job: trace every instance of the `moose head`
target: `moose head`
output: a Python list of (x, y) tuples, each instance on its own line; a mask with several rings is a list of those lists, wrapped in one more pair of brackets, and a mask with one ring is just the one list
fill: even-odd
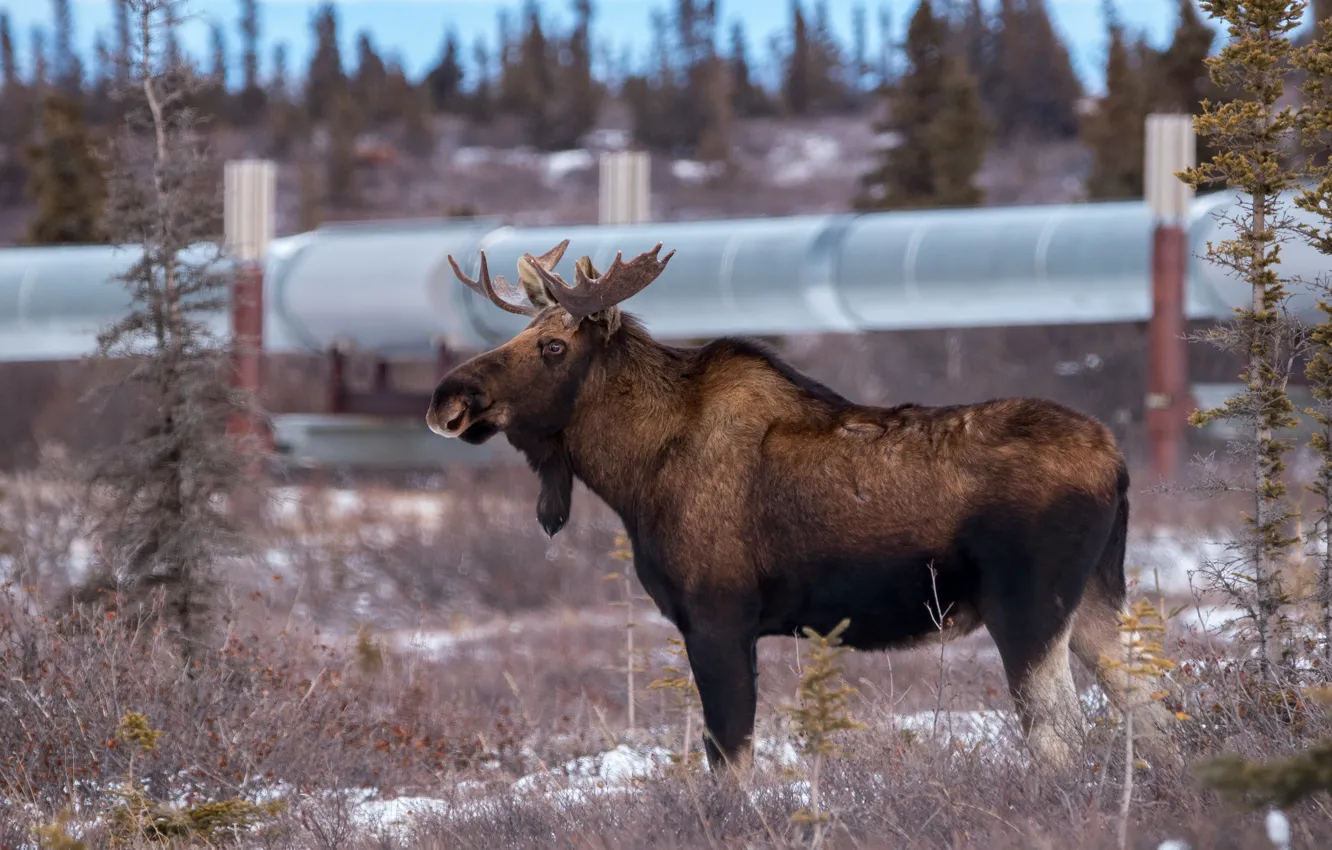
[(553, 436), (568, 424), (582, 382), (621, 323), (620, 303), (640, 291), (660, 275), (675, 252), (658, 259), (661, 243), (626, 263), (619, 252), (607, 271), (599, 273), (586, 255), (575, 266), (575, 284), (571, 286), (554, 269), (570, 244), (567, 239), (540, 257), (525, 253), (518, 265), (519, 289), (500, 276), (490, 277), (486, 256), (482, 251), (478, 281), (464, 275), (451, 254), (448, 259), (459, 281), (507, 312), (532, 317), (529, 326), (504, 345), (465, 361), (447, 375), (435, 390), (426, 420), (436, 434), (479, 445), (501, 432), (512, 432), (533, 439)]

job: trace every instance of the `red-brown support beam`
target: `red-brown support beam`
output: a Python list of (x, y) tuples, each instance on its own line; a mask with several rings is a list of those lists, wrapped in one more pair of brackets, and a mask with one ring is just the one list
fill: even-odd
[(1189, 415), (1193, 407), (1189, 385), (1185, 309), (1187, 266), (1187, 237), (1182, 226), (1162, 223), (1157, 226), (1153, 235), (1152, 254), (1152, 314), (1149, 326), (1148, 394), (1146, 400), (1146, 422), (1153, 476), (1159, 480), (1173, 480), (1180, 470)]
[(389, 364), (384, 358), (376, 357), (373, 366), (372, 390), (376, 392), (386, 392), (390, 391), (390, 369)]
[(261, 398), (263, 371), (264, 260), (273, 232), (276, 167), (272, 162), (242, 160), (225, 163), (223, 186), (223, 235), (229, 254), (237, 264), (232, 284), (231, 313), (234, 357), (233, 386), (249, 393), (251, 402), (248, 409), (234, 416), (227, 424), (228, 431), (234, 435), (258, 439), (260, 450), (248, 458), (248, 473), (253, 487), (241, 487), (234, 495), (233, 509), (238, 516), (256, 520), (260, 516), (263, 470), (259, 460), (274, 449), (273, 436), (261, 415)]
[(336, 345), (328, 349), (326, 356), (327, 365), (326, 388), (326, 408), (328, 413), (337, 414), (346, 412), (348, 392), (346, 384), (345, 363), (345, 357), (343, 353)]
[(231, 305), (231, 314), (234, 350), (233, 386), (250, 394), (256, 406), (249, 414), (235, 414), (229, 423), (228, 430), (232, 435), (258, 437), (266, 450), (272, 450), (272, 436), (264, 425), (258, 410), (259, 395), (262, 389), (263, 319), (263, 270), (260, 262), (240, 262), (233, 283)]
[(1194, 195), (1191, 187), (1179, 178), (1179, 174), (1196, 162), (1196, 143), (1192, 116), (1186, 113), (1152, 113), (1145, 120), (1144, 198), (1156, 224), (1151, 243), (1151, 269), (1152, 313), (1149, 326), (1149, 356), (1145, 415), (1152, 474), (1160, 481), (1172, 481), (1180, 473), (1189, 413), (1193, 408), (1188, 370), (1185, 313), (1188, 260), (1187, 225)]

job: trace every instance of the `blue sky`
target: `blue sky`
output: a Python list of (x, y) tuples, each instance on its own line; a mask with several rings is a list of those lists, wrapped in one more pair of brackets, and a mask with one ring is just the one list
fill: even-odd
[[(344, 60), (354, 60), (354, 43), (359, 31), (368, 30), (382, 55), (396, 54), (412, 76), (418, 75), (438, 59), (447, 29), (454, 28), (468, 46), (478, 35), (494, 42), (498, 10), (506, 7), (516, 20), (522, 9), (521, 0), (338, 0), (340, 34), (344, 47)], [(1103, 0), (1047, 0), (1054, 22), (1072, 51), (1076, 70), (1093, 91), (1100, 91), (1105, 42)], [(260, 0), (265, 68), (277, 40), (287, 42), (290, 67), (298, 73), (304, 69), (312, 44), (310, 20), (317, 3), (312, 0)], [(617, 55), (627, 46), (637, 59), (645, 56), (649, 42), (648, 16), (653, 8), (669, 9), (675, 0), (595, 0), (594, 36), (614, 43)], [(737, 18), (745, 22), (752, 57), (766, 61), (769, 36), (788, 27), (790, 0), (718, 0), (726, 28)], [(1118, 14), (1128, 28), (1142, 33), (1154, 44), (1163, 44), (1174, 26), (1176, 0), (1114, 0)], [(50, 24), (50, 0), (0, 0), (0, 8), (9, 12), (25, 65), (31, 27)], [(110, 31), (111, 3), (106, 0), (74, 0), (78, 44), (83, 49), (91, 48), (96, 30)], [(225, 25), (234, 65), (239, 41), (236, 0), (192, 0), (187, 8), (201, 19), (216, 19)], [(899, 38), (918, 0), (863, 0), (869, 12), (871, 52), (878, 40), (876, 17), (880, 4), (890, 9), (895, 38)], [(848, 45), (854, 0), (828, 0), (833, 24)], [(199, 56), (208, 55), (206, 25), (196, 22), (182, 36), (187, 49)], [(559, 27), (569, 20), (570, 0), (542, 0), (543, 16)]]

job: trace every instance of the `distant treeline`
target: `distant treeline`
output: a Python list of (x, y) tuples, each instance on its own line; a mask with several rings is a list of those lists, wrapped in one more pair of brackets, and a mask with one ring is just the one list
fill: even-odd
[[(1187, 0), (1180, 0), (1178, 25), (1168, 46), (1159, 51), (1112, 26), (1107, 99), (1088, 116), (1082, 87), (1043, 0), (927, 0), (914, 8), (907, 36), (899, 45), (890, 39), (889, 6), (853, 8), (851, 43), (841, 43), (833, 32), (826, 0), (792, 0), (789, 27), (766, 46), (781, 68), (780, 85), (767, 88), (753, 69), (750, 45), (742, 22), (723, 23), (716, 0), (676, 0), (651, 16), (653, 50), (643, 68), (607, 58), (592, 0), (572, 0), (572, 24), (563, 32), (550, 26), (536, 0), (528, 0), (518, 16), (498, 14), (498, 37), (465, 46), (448, 30), (438, 62), (417, 79), (381, 55), (370, 32), (359, 32), (355, 57), (342, 55), (337, 6), (325, 2), (311, 17), (316, 47), (304, 74), (293, 75), (285, 43), (264, 46), (257, 0), (243, 0), (235, 29), (241, 54), (239, 79), (231, 74), (229, 28), (213, 23), (210, 56), (188, 56), (174, 37), (166, 40), (165, 59), (210, 81), (193, 104), (222, 126), (248, 130), (260, 152), (277, 159), (319, 162), (328, 204), (354, 200), (356, 141), (366, 132), (382, 133), (412, 155), (434, 150), (438, 115), (451, 115), (482, 126), (503, 119), (518, 127), (521, 142), (545, 151), (576, 146), (613, 99), (621, 101), (630, 114), (635, 143), (650, 150), (716, 162), (728, 160), (736, 119), (858, 113), (885, 103), (879, 128), (899, 136), (854, 203), (876, 208), (974, 201), (971, 181), (988, 146), (1085, 137), (1097, 151), (1089, 192), (1095, 198), (1141, 192), (1141, 116), (1151, 109), (1193, 110), (1209, 86), (1202, 62), (1215, 37)], [(85, 135), (120, 118), (112, 91), (127, 79), (133, 26), (126, 1), (117, 0), (111, 31), (98, 33), (90, 68), (73, 49), (73, 12), (70, 0), (53, 0), (52, 24), (31, 31), (29, 74), (21, 74), (9, 19), (0, 13), (0, 204), (18, 202), (26, 191), (41, 207), (40, 186), (69, 186), (97, 173), (95, 162), (41, 154), (41, 147), (86, 144)], [(271, 73), (261, 76), (261, 51), (272, 49)], [(65, 168), (70, 174), (38, 176), (40, 168)], [(871, 25), (882, 49), (869, 53)], [(95, 203), (97, 188), (83, 191)]]

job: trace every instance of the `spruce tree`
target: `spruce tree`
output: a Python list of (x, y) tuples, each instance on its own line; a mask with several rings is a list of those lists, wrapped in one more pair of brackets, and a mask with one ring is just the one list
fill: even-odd
[(220, 23), (214, 22), (210, 24), (210, 64), (206, 82), (201, 93), (201, 101), (213, 120), (226, 117), (229, 112), (229, 98), (228, 83), (229, 79), (227, 45), (225, 33)]
[(0, 9), (0, 115), (3, 119), (0, 123), (0, 204), (13, 204), (20, 200), (25, 179), (20, 149), (30, 130), (32, 123), (27, 90), (20, 75), (9, 17), (7, 13)]
[(796, 115), (804, 115), (810, 110), (813, 94), (810, 90), (810, 83), (813, 76), (812, 67), (815, 61), (809, 32), (803, 10), (797, 1), (793, 5), (792, 44), (786, 66), (783, 88), (783, 100), (787, 111)]
[(875, 128), (880, 131), (896, 133), (900, 143), (881, 152), (881, 164), (862, 178), (862, 192), (853, 203), (861, 210), (976, 205), (982, 197), (973, 180), (983, 162), (988, 132), (981, 115), (976, 82), (961, 56), (947, 50), (951, 35), (945, 19), (935, 15), (931, 0), (921, 0), (910, 21), (905, 46), (906, 67), (893, 92), (889, 117)]
[(891, 90), (895, 77), (893, 60), (894, 50), (896, 46), (892, 38), (892, 21), (890, 8), (886, 4), (880, 6), (878, 12), (879, 48), (878, 72), (879, 82), (878, 89), (881, 94), (885, 94)]
[(546, 122), (549, 99), (553, 92), (555, 76), (552, 71), (551, 52), (541, 17), (539, 5), (533, 0), (528, 0), (526, 7), (526, 28), (518, 49), (518, 62), (516, 70), (518, 93), (518, 107), (516, 111), (523, 121), (528, 141), (534, 143), (543, 138), (543, 131)]
[(50, 66), (46, 40), (46, 32), (41, 26), (34, 26), (30, 34), (30, 49), (32, 70), (31, 77), (31, 88), (40, 95), (44, 95), (46, 90), (50, 83)]
[(3, 87), (4, 94), (8, 95), (18, 90), (23, 83), (19, 73), (9, 14), (5, 10), (0, 10), (0, 83)]
[(729, 101), (729, 82), (716, 52), (716, 6), (704, 0), (681, 0), (677, 7), (676, 26), (683, 84), (679, 97), (672, 105), (673, 119), (687, 147), (693, 148), (699, 158), (717, 161), (726, 159), (724, 152), (729, 150), (731, 111)]
[(328, 146), (324, 156), (326, 198), (331, 205), (355, 206), (360, 200), (357, 176), (356, 143), (363, 119), (360, 106), (345, 88), (336, 91), (328, 113)]
[(339, 101), (346, 92), (346, 81), (338, 39), (338, 21), (335, 6), (330, 2), (323, 2), (314, 15), (315, 51), (311, 59), (306, 81), (305, 101), (307, 110), (312, 121), (318, 123), (331, 120), (335, 102)]
[(413, 85), (400, 65), (395, 61), (390, 63), (386, 70), (385, 90), (388, 107), (393, 118), (401, 123), (404, 149), (416, 156), (427, 156), (434, 150), (435, 138), (428, 95), (423, 88)]
[(115, 77), (115, 57), (107, 45), (103, 34), (99, 32), (95, 37), (92, 55), (93, 64), (86, 86), (88, 122), (94, 126), (105, 125), (109, 122), (114, 106), (112, 97)]
[(104, 169), (92, 146), (79, 102), (58, 91), (52, 91), (44, 98), (39, 142), (29, 147), (27, 154), (28, 195), (37, 207), (28, 224), (27, 243), (37, 245), (101, 243), (106, 240), (101, 218), (106, 201), (107, 187)]
[(593, 73), (592, 23), (594, 12), (591, 0), (573, 0), (574, 24), (560, 53), (568, 58), (567, 65), (562, 60), (557, 87), (559, 105), (554, 112), (551, 130), (556, 137), (552, 142), (559, 147), (573, 147), (584, 134), (595, 125), (601, 106), (601, 91)]
[(852, 9), (852, 59), (849, 66), (847, 84), (857, 106), (862, 102), (864, 85), (870, 70), (868, 55), (868, 28), (867, 11), (863, 3), (857, 2)]
[(463, 81), (463, 72), (460, 59), (457, 35), (451, 28), (446, 35), (440, 59), (436, 66), (428, 72), (425, 82), (430, 94), (431, 101), (435, 109), (442, 112), (454, 112), (459, 110), (462, 102), (461, 94)]
[(930, 134), (933, 141), (932, 168), (934, 199), (932, 204), (936, 206), (975, 206), (983, 201), (983, 192), (975, 184), (975, 177), (982, 167), (988, 146), (989, 130), (982, 111), (977, 80), (967, 67), (964, 58), (950, 51), (945, 56), (941, 81), (940, 108), (930, 126)]
[(287, 48), (285, 43), (278, 43), (273, 49), (273, 71), (264, 94), (266, 108), (270, 155), (277, 158), (289, 156), (301, 139), (308, 134), (308, 116), (294, 101), (289, 78), (287, 59)]
[(1196, 426), (1223, 419), (1237, 420), (1249, 435), (1236, 449), (1253, 463), (1249, 485), (1232, 485), (1251, 494), (1255, 505), (1246, 532), (1235, 547), (1239, 561), (1209, 571), (1234, 603), (1247, 611), (1255, 624), (1260, 671), (1266, 677), (1284, 649), (1280, 608), (1288, 601), (1279, 570), (1289, 549), (1299, 539), (1289, 536), (1287, 525), (1295, 514), (1287, 496), (1283, 457), (1293, 446), (1279, 435), (1298, 424), (1286, 388), (1291, 363), (1299, 345), (1298, 332), (1284, 310), (1288, 293), (1279, 273), (1281, 231), (1289, 229), (1289, 219), (1278, 207), (1278, 194), (1292, 185), (1295, 176), (1282, 160), (1298, 130), (1294, 108), (1279, 106), (1291, 68), (1291, 32), (1299, 27), (1305, 7), (1303, 0), (1200, 0), (1203, 12), (1226, 23), (1230, 38), (1218, 55), (1205, 60), (1214, 84), (1236, 94), (1232, 99), (1215, 103), (1204, 101), (1194, 123), (1196, 133), (1215, 147), (1217, 154), (1180, 174), (1194, 189), (1217, 185), (1237, 191), (1240, 203), (1229, 217), (1237, 236), (1208, 246), (1207, 259), (1236, 273), (1252, 290), (1252, 307), (1237, 310), (1237, 320), (1200, 335), (1224, 350), (1247, 355), (1247, 367), (1240, 376), (1245, 389), (1215, 409), (1195, 412), (1191, 420)]
[(361, 104), (370, 126), (382, 126), (397, 117), (395, 106), (388, 89), (388, 69), (376, 50), (369, 33), (363, 31), (358, 36), (356, 69), (350, 81), (350, 88), (357, 102)]
[[(1307, 150), (1306, 181), (1297, 194), (1295, 204), (1315, 217), (1313, 223), (1300, 226), (1300, 235), (1328, 259), (1328, 266), (1332, 268), (1332, 168), (1328, 155), (1332, 150), (1332, 4), (1323, 4), (1326, 17), (1316, 20), (1308, 44), (1296, 52), (1293, 63), (1305, 75), (1302, 87), (1303, 101), (1298, 114), (1302, 145)], [(1307, 486), (1321, 501), (1316, 527), (1323, 549), (1319, 566), (1315, 604), (1320, 616), (1316, 631), (1323, 635), (1323, 664), (1332, 664), (1332, 276), (1326, 273), (1316, 280), (1307, 282), (1319, 296), (1318, 305), (1326, 319), (1311, 333), (1312, 351), (1305, 368), (1315, 406), (1306, 411), (1319, 426), (1311, 442), (1321, 461), (1314, 483)], [(1330, 754), (1324, 745), (1324, 759)]]
[(1001, 137), (1064, 138), (1074, 136), (1078, 128), (1076, 106), (1081, 94), (1081, 86), (1073, 69), (1068, 51), (1055, 30), (1044, 0), (1000, 0), (993, 75), (992, 102), (988, 105)]
[(718, 163), (729, 168), (732, 163), (731, 152), (731, 136), (734, 112), (730, 77), (725, 61), (719, 57), (711, 57), (702, 70), (702, 107), (704, 118), (697, 146), (697, 156), (701, 161)]
[(259, 28), (257, 0), (240, 0), (241, 12), (239, 22), (239, 28), (242, 35), (242, 90), (258, 89), (260, 84), (259, 73)]
[(809, 87), (813, 108), (825, 112), (839, 111), (850, 105), (851, 100), (845, 82), (845, 61), (840, 47), (832, 28), (827, 0), (815, 0), (814, 13), (814, 24), (811, 35), (811, 60), (808, 69), (811, 76)]
[(67, 97), (78, 97), (82, 94), (83, 78), (83, 68), (82, 63), (74, 47), (74, 23), (70, 0), (52, 0), (54, 25), (54, 71), (55, 83)]
[(982, 102), (987, 105), (994, 103), (995, 95), (997, 41), (991, 20), (982, 5), (981, 0), (969, 0), (962, 17), (960, 36), (968, 67), (979, 82)]
[(681, 87), (678, 80), (674, 52), (670, 43), (668, 19), (660, 11), (654, 10), (650, 16), (652, 36), (652, 52), (656, 65), (647, 73), (630, 77), (624, 83), (622, 97), (631, 107), (633, 134), (638, 143), (649, 148), (668, 151), (681, 150), (687, 143), (683, 129), (675, 119), (675, 107), (681, 96)]
[(131, 71), (131, 56), (133, 45), (133, 39), (128, 0), (115, 0), (114, 9), (114, 15), (116, 38), (115, 82), (117, 91), (123, 91), (128, 84)]
[(267, 101), (260, 77), (259, 65), (260, 31), (257, 0), (240, 0), (241, 13), (238, 23), (242, 44), (242, 77), (240, 90), (236, 96), (234, 114), (236, 122), (243, 125), (258, 124), (264, 117)]
[(729, 61), (730, 73), (730, 86), (733, 113), (740, 117), (751, 117), (771, 114), (774, 110), (771, 98), (760, 83), (753, 81), (743, 26), (737, 19), (733, 24), (731, 32)]
[(193, 75), (196, 71), (193, 60), (182, 50), (176, 27), (172, 26), (165, 34), (165, 45), (163, 51), (163, 64), (165, 69), (170, 69), (167, 73), (174, 75), (188, 74)]
[[(1199, 15), (1192, 0), (1179, 0), (1176, 25), (1169, 44), (1165, 49), (1151, 56), (1151, 65), (1146, 71), (1150, 79), (1150, 108), (1155, 111), (1198, 115), (1204, 100), (1215, 100), (1223, 94), (1210, 78), (1205, 62), (1218, 35)], [(1197, 144), (1197, 159), (1206, 160), (1216, 155), (1217, 151), (1206, 139), (1198, 139)]]
[(228, 276), (219, 272), (221, 200), (218, 175), (194, 111), (178, 105), (190, 97), (190, 78), (176, 73), (164, 48), (184, 11), (180, 0), (129, 0), (136, 34), (126, 126), (113, 136), (106, 222), (113, 242), (134, 258), (119, 280), (131, 296), (127, 315), (99, 331), (97, 356), (131, 363), (130, 373), (102, 390), (140, 393), (135, 418), (124, 441), (91, 460), (87, 475), (105, 510), (98, 518), (97, 558), (85, 599), (105, 589), (118, 591), (120, 604), (139, 602), (159, 592), (186, 662), (210, 636), (207, 627), (218, 575), (247, 545), (225, 503), (237, 490), (256, 447), (227, 434), (226, 424), (234, 414), (248, 414), (252, 399), (230, 386), (233, 353), (226, 337), (214, 337), (206, 317), (227, 304)]
[(1092, 154), (1092, 165), (1086, 184), (1087, 197), (1097, 200), (1121, 199), (1141, 197), (1143, 190), (1144, 128), (1149, 94), (1143, 68), (1132, 45), (1127, 43), (1122, 24), (1111, 14), (1108, 21), (1110, 34), (1105, 75), (1106, 91), (1095, 111), (1084, 123), (1083, 136)]
[(1207, 72), (1206, 60), (1216, 39), (1216, 32), (1198, 15), (1192, 0), (1178, 0), (1178, 12), (1176, 26), (1170, 43), (1158, 58), (1159, 68), (1152, 89), (1156, 94), (1154, 105), (1157, 110), (1195, 114), (1201, 111), (1201, 102), (1206, 98), (1215, 96), (1216, 92)]

